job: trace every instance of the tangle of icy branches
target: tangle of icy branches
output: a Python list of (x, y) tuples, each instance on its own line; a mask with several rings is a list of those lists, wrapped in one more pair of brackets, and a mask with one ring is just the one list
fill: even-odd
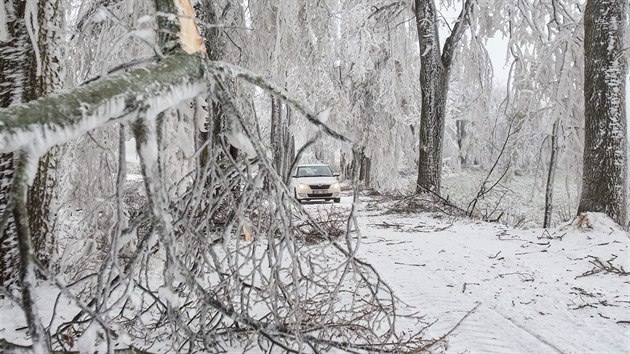
[[(100, 257), (90, 259), (92, 271), (63, 275), (72, 281), (67, 285), (59, 276), (43, 271), (60, 291), (60, 297), (70, 298), (77, 308), (74, 318), (65, 318), (55, 310), (46, 330), (54, 349), (111, 350), (115, 344), (132, 346), (150, 351), (222, 351), (233, 341), (245, 348), (256, 345), (264, 350), (279, 348), (288, 352), (318, 352), (336, 348), (352, 352), (400, 352), (423, 349), (428, 343), (421, 336), (423, 326), (415, 333), (403, 335), (397, 326), (402, 321), (417, 328), (419, 318), (400, 316), (397, 299), (372, 266), (356, 258), (360, 237), (352, 207), (344, 236), (331, 236), (296, 203), (280, 175), (272, 167), (266, 148), (250, 127), (239, 107), (245, 106), (226, 89), (228, 80), (242, 78), (285, 100), (297, 112), (301, 113), (325, 135), (343, 141), (347, 139), (324, 124), (298, 102), (289, 98), (285, 91), (244, 70), (219, 63), (208, 63), (204, 77), (209, 81), (209, 96), (206, 101), (220, 104), (227, 125), (241, 129), (241, 143), (250, 146), (247, 156), (232, 156), (226, 136), (219, 136), (219, 141), (198, 141), (195, 153), (187, 158), (193, 166), (179, 182), (171, 183), (166, 176), (165, 150), (174, 142), (167, 139), (168, 120), (174, 116), (173, 108), (159, 114), (151, 105), (176, 107), (177, 103), (169, 89), (161, 99), (158, 94), (137, 110), (133, 127), (141, 159), (146, 199), (136, 202), (139, 206), (135, 213), (126, 212), (123, 191), (126, 179), (124, 142), (126, 130), (120, 129), (120, 156), (115, 199), (116, 219), (109, 229), (111, 237)], [(301, 226), (305, 222), (315, 226), (307, 235)], [(307, 242), (314, 232), (319, 234), (320, 243)], [(103, 117), (102, 124), (113, 124)]]

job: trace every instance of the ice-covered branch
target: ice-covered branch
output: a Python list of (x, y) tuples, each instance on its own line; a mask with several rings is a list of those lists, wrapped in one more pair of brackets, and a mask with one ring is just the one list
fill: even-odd
[(199, 56), (177, 52), (161, 61), (129, 72), (125, 74), (99, 80), (64, 94), (48, 96), (22, 105), (0, 110), (0, 152), (5, 153), (20, 150), (32, 150), (37, 153), (44, 152), (53, 145), (68, 141), (98, 127), (118, 121), (122, 121), (135, 117), (139, 109), (148, 109), (149, 113), (156, 114), (184, 100), (193, 98), (206, 90), (205, 76), (203, 66), (203, 59)]

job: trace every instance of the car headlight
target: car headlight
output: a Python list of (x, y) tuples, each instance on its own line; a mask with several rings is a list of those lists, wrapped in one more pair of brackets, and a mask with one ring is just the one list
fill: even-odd
[(334, 183), (330, 185), (330, 189), (340, 189), (340, 186), (338, 182), (334, 182)]
[(298, 184), (297, 189), (300, 191), (305, 191), (309, 189), (309, 186), (305, 184)]

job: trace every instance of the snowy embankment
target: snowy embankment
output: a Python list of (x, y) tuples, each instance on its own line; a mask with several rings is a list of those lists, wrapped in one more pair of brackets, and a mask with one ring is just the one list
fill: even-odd
[[(502, 225), (454, 218), (438, 213), (405, 214), (387, 214), (388, 203), (371, 202), (372, 207), (366, 207), (369, 198), (361, 197), (359, 220), (362, 239), (360, 254), (375, 266), (401, 299), (434, 323), (426, 334), (438, 337), (452, 330), (445, 343), (446, 353), (626, 353), (630, 351), (630, 278), (629, 235), (603, 215), (591, 214), (577, 227), (576, 223), (555, 229), (512, 229)], [(349, 197), (342, 202), (351, 203)]]

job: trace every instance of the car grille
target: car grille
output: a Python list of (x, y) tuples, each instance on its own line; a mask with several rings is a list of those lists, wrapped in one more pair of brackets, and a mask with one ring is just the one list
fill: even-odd
[(312, 184), (314, 185), (309, 185), (310, 188), (314, 190), (315, 189), (327, 189), (331, 186), (329, 185), (318, 185)]
[(328, 198), (332, 197), (332, 193), (329, 193), (325, 194), (307, 194), (308, 198)]

